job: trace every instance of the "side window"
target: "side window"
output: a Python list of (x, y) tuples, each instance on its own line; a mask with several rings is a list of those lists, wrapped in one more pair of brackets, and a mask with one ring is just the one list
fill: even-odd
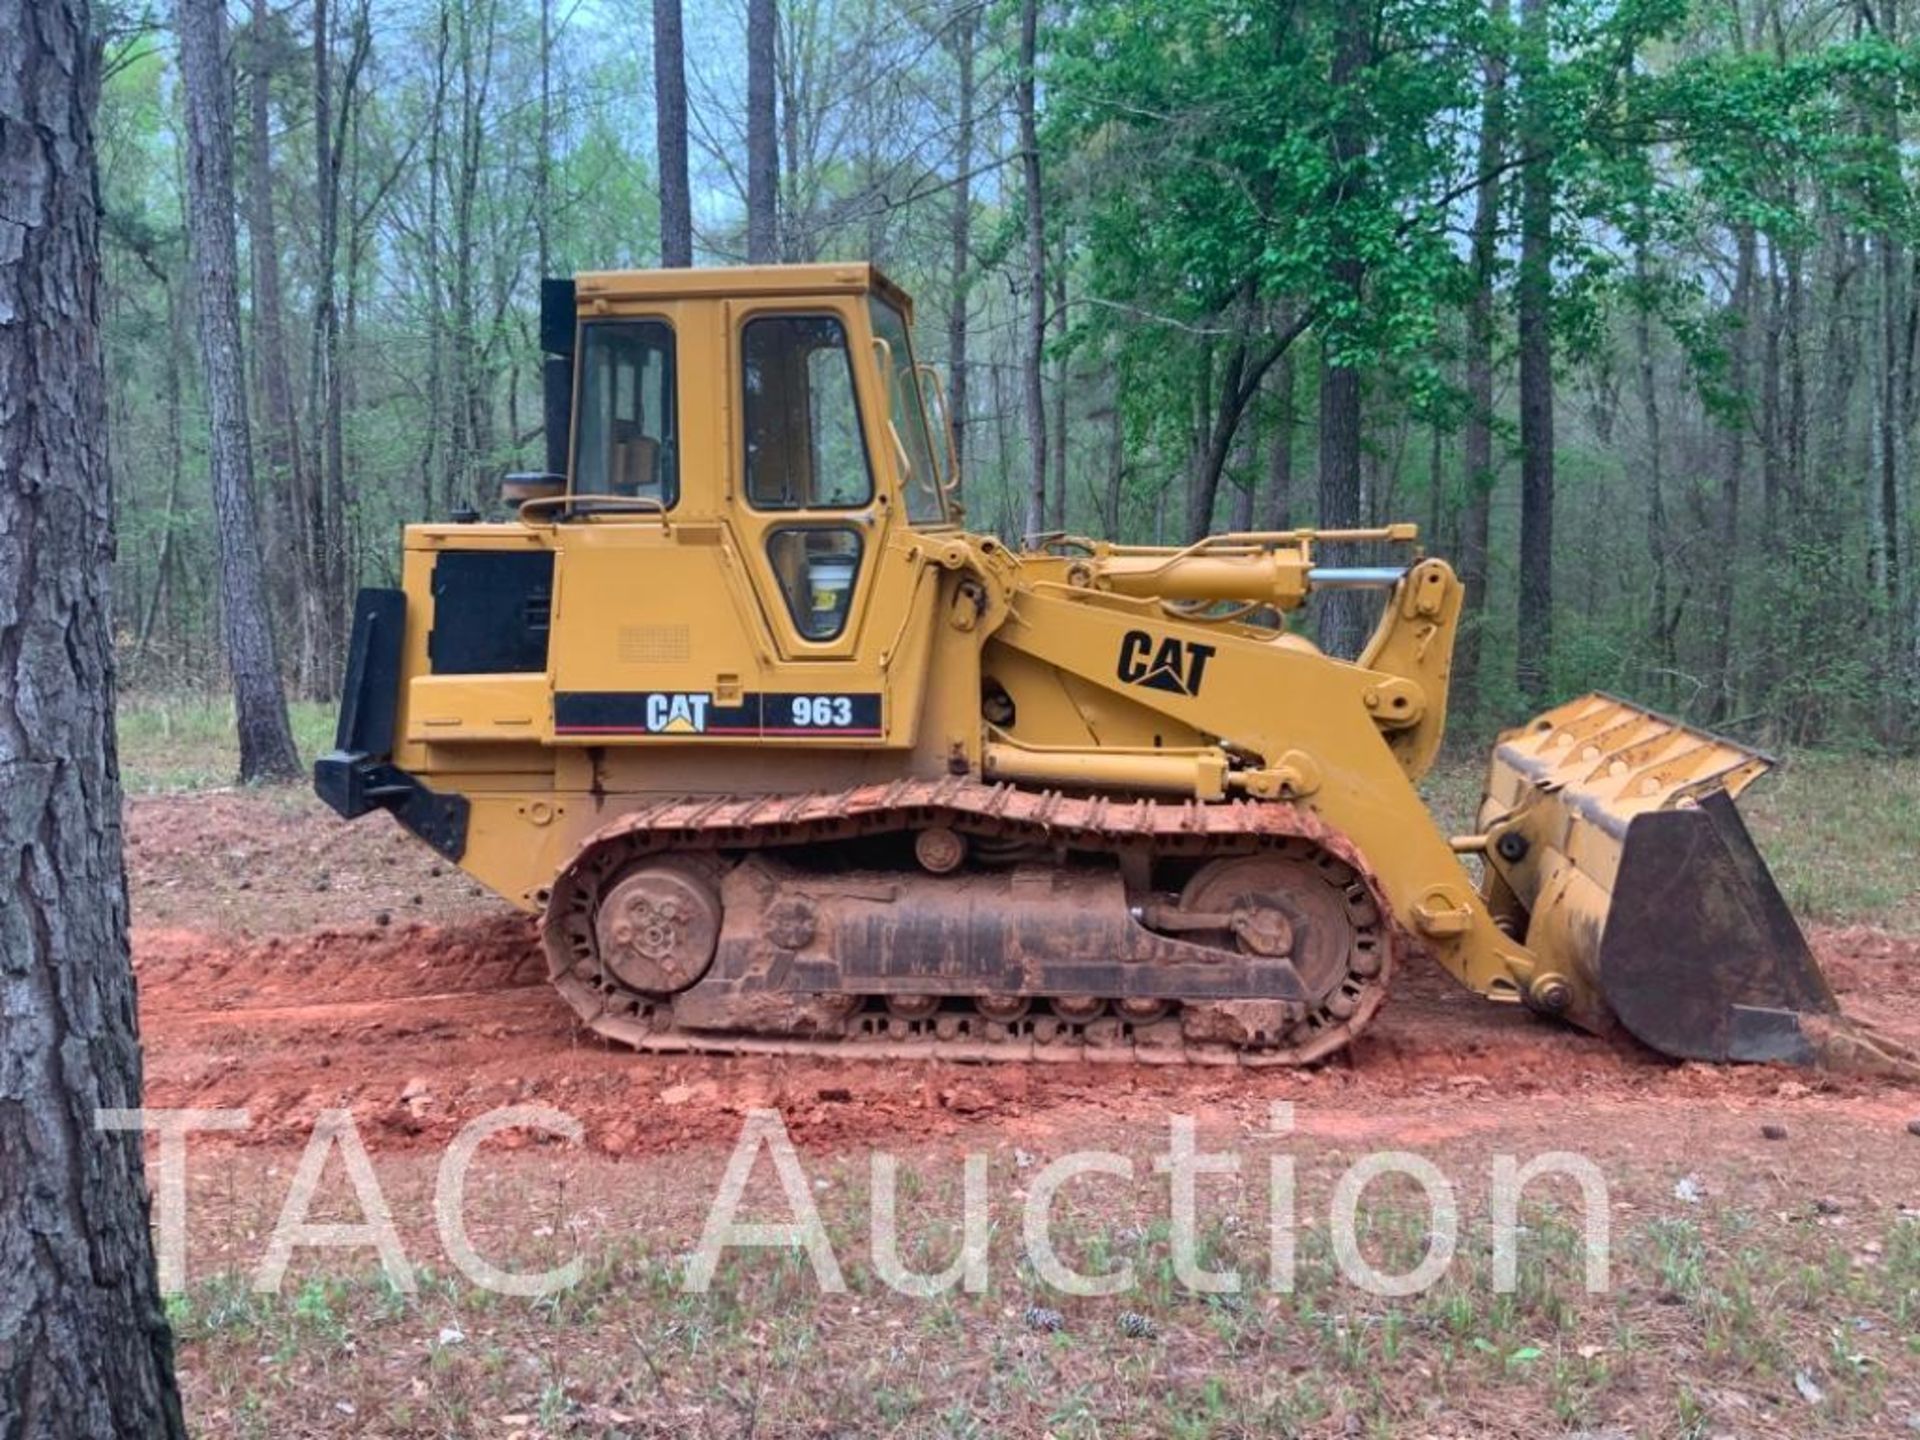
[(795, 625), (802, 637), (820, 642), (838, 638), (846, 626), (862, 551), (860, 530), (851, 526), (792, 526), (771, 530), (767, 542), (769, 559)]
[(670, 509), (678, 499), (676, 378), (673, 331), (661, 320), (596, 321), (583, 326), (573, 493), (648, 498)]
[(761, 316), (745, 324), (742, 340), (743, 410), (746, 491), (749, 502), (760, 509), (850, 508), (866, 505), (873, 498), (873, 482), (862, 433), (846, 331), (833, 316)]
[(938, 523), (947, 519), (947, 505), (936, 461), (905, 319), (901, 312), (877, 295), (868, 302), (874, 336), (885, 344), (876, 348), (887, 368), (888, 391), (891, 407), (890, 423), (897, 446), (896, 458), (902, 471), (901, 479), (908, 518), (921, 523)]

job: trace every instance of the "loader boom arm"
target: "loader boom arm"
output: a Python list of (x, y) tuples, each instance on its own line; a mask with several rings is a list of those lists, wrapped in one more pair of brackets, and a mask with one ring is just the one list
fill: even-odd
[[(1463, 597), (1460, 580), (1443, 560), (1418, 558), (1416, 527), (1405, 524), (1367, 529), (1230, 533), (1179, 547), (1128, 546), (1067, 536), (1048, 540), (1032, 583), (1144, 603), (1154, 620), (1199, 644), (1210, 634), (1265, 638), (1281, 649), (1319, 653), (1283, 630), (1241, 623), (1265, 608), (1283, 615), (1299, 610), (1315, 594), (1340, 588), (1390, 591), (1369, 642), (1350, 665), (1367, 676), (1360, 686), (1361, 710), (1384, 737), (1406, 776), (1418, 780), (1429, 770), (1443, 737), (1451, 659)], [(1408, 552), (1403, 563), (1342, 567), (1319, 564), (1318, 547), (1336, 544), (1398, 547)], [(1236, 787), (1256, 795), (1285, 794), (1286, 786), (1272, 787), (1252, 779)], [(1223, 725), (1220, 734), (1239, 737)]]

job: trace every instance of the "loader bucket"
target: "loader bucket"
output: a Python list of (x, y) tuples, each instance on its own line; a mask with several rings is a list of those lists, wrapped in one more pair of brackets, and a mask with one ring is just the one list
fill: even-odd
[[(1709, 790), (1690, 806), (1642, 813), (1630, 821), (1598, 958), (1600, 992), (1616, 1018), (1643, 1043), (1673, 1057), (1716, 1061), (1782, 1061), (1807, 1065), (1818, 1059), (1818, 1035), (1840, 1012), (1831, 990), (1727, 792)], [(1822, 1019), (1811, 1031), (1804, 1023), (1810, 1016)]]
[(1493, 755), (1480, 829), (1487, 835), (1487, 901), (1557, 983), (1537, 987), (1533, 1000), (1596, 1032), (1617, 1024), (1657, 1051), (1679, 1058), (1712, 1061), (1842, 1062), (1852, 1067), (1903, 1064), (1889, 1048), (1844, 1022), (1833, 994), (1732, 801), (1774, 762), (1757, 751), (1597, 693), (1561, 706), (1502, 736)]

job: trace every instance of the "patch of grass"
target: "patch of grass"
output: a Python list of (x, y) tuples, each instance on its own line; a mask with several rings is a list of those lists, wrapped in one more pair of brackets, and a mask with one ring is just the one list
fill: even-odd
[[(238, 747), (230, 697), (223, 696), (137, 693), (120, 696), (117, 714), (117, 733), (123, 786), (129, 793), (144, 794), (201, 790), (233, 785), (238, 770)], [(295, 742), (304, 761), (331, 746), (336, 711), (331, 704), (295, 701), (288, 706)]]
[(1757, 784), (1742, 805), (1754, 836), (1770, 862), (1787, 900), (1802, 918), (1832, 923), (1867, 923), (1897, 930), (1914, 928), (1920, 897), (1920, 866), (1915, 863), (1920, 834), (1920, 758), (1801, 751), (1789, 757), (1778, 772)]
[[(1306, 1228), (1292, 1292), (1265, 1290), (1261, 1227), (1223, 1226), (1207, 1238), (1208, 1260), (1239, 1269), (1247, 1288), (1213, 1297), (1158, 1283), (1169, 1239), (1102, 1204), (1073, 1211), (1058, 1239), (1077, 1262), (1131, 1260), (1142, 1283), (1115, 1297), (1062, 1297), (1001, 1249), (987, 1292), (913, 1300), (874, 1282), (851, 1214), (862, 1199), (836, 1185), (822, 1205), (851, 1293), (824, 1295), (797, 1253), (733, 1253), (709, 1295), (683, 1293), (675, 1262), (611, 1231), (576, 1294), (542, 1302), (489, 1295), (443, 1273), (422, 1272), (418, 1294), (401, 1295), (349, 1251), (304, 1271), (278, 1296), (253, 1295), (240, 1277), (205, 1278), (169, 1307), (182, 1347), (190, 1413), (205, 1433), (427, 1435), (518, 1432), (522, 1437), (758, 1434), (1074, 1436), (1152, 1435), (1558, 1433), (1570, 1429), (1673, 1433), (1674, 1417), (1699, 1430), (1855, 1436), (1920, 1415), (1909, 1323), (1920, 1258), (1920, 1221), (1875, 1226), (1872, 1258), (1856, 1256), (1867, 1235), (1721, 1205), (1623, 1227), (1615, 1234), (1610, 1290), (1588, 1294), (1573, 1213), (1546, 1201), (1524, 1205), (1518, 1289), (1496, 1293), (1485, 1209), (1469, 1201), (1453, 1266), (1432, 1290), (1399, 1300), (1373, 1295), (1343, 1279), (1321, 1225)], [(1427, 1211), (1398, 1196), (1368, 1208), (1361, 1248), (1396, 1270), (1425, 1248)], [(1024, 1318), (1031, 1303), (1059, 1307), (1065, 1329), (1040, 1334)], [(1798, 1291), (1805, 1274), (1823, 1277), (1817, 1298)], [(938, 1185), (935, 1211), (958, 1199)], [(1301, 1209), (1325, 1213), (1316, 1194)]]

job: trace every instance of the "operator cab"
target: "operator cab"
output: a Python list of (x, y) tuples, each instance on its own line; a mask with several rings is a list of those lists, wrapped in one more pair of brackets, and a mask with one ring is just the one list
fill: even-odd
[(547, 353), (548, 473), (511, 477), (503, 497), (534, 504), (522, 517), (567, 522), (653, 517), (655, 523), (723, 517), (761, 557), (801, 644), (829, 644), (845, 635), (881, 533), (894, 521), (924, 530), (958, 524), (953, 451), (940, 376), (913, 356), (909, 298), (870, 265), (807, 265), (732, 269), (602, 272), (543, 282), (541, 336)]

